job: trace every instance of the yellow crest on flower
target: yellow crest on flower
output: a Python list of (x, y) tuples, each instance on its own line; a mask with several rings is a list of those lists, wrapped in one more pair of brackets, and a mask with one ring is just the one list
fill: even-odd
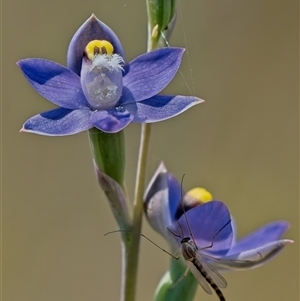
[(213, 200), (212, 194), (207, 190), (203, 188), (197, 187), (188, 191), (187, 194), (190, 198), (191, 197), (195, 199), (201, 203), (205, 203), (210, 201)]
[(85, 50), (86, 56), (87, 54), (88, 59), (92, 60), (96, 55), (108, 54), (108, 55), (113, 53), (114, 49), (112, 45), (112, 44), (105, 40), (94, 40), (90, 42), (89, 42), (86, 47)]

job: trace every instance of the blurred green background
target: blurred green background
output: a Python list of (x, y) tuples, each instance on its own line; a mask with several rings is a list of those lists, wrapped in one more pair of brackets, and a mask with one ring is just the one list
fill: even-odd
[[(203, 186), (210, 190), (216, 198), (226, 202), (236, 220), (241, 236), (270, 221), (284, 219), (291, 223), (291, 228), (284, 237), (296, 240), (274, 260), (261, 268), (245, 272), (227, 274), (228, 286), (224, 293), (229, 301), (251, 301), (256, 300), (289, 301), (298, 300), (299, 272), (299, 189), (298, 74), (298, 1), (266, 0), (180, 0), (177, 23), (170, 45), (188, 47), (181, 69), (185, 79), (179, 74), (165, 92), (199, 96), (207, 101), (171, 120), (153, 125), (153, 131), (147, 180), (151, 177), (161, 160), (179, 178), (186, 173), (184, 186), (186, 190), (196, 186)], [(89, 149), (87, 133), (66, 137), (46, 137), (18, 132), (25, 120), (36, 113), (50, 109), (54, 106), (40, 97), (29, 85), (14, 63), (19, 59), (29, 57), (42, 57), (65, 64), (68, 44), (75, 31), (93, 12), (116, 32), (123, 44), (127, 58), (131, 60), (146, 50), (146, 1), (130, 0), (98, 1), (94, 0), (72, 1), (3, 0), (2, 89), (2, 147), (3, 155), (2, 166), (3, 186), (2, 197), (3, 238), (3, 301), (41, 301), (118, 300), (120, 283), (120, 248), (118, 235), (103, 237), (104, 232), (117, 229), (106, 201), (95, 179)], [(142, 241), (137, 300), (151, 300), (156, 285), (169, 263), (169, 257), (146, 241)], [(126, 128), (127, 156), (127, 185), (132, 196), (140, 125), (134, 124)], [(166, 243), (144, 223), (143, 230), (145, 234), (163, 247)], [(208, 296), (199, 288), (196, 300), (217, 300), (217, 296)]]

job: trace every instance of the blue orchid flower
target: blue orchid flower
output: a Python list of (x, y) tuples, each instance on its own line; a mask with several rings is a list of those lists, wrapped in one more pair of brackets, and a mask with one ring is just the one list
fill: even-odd
[(204, 101), (194, 96), (170, 95), (158, 95), (171, 81), (179, 69), (184, 49), (169, 47), (142, 54), (127, 64), (125, 62), (123, 48), (118, 38), (110, 28), (92, 15), (78, 30), (74, 35), (69, 45), (67, 56), (67, 68), (53, 61), (37, 58), (30, 58), (17, 61), (18, 65), (33, 88), (42, 96), (59, 107), (32, 117), (25, 122), (21, 131), (50, 136), (59, 136), (75, 134), (95, 127), (106, 133), (115, 133), (126, 127), (130, 122), (141, 123), (151, 123), (161, 121), (176, 116), (194, 105)]
[(294, 242), (291, 240), (281, 238), (289, 227), (289, 223), (285, 221), (275, 221), (265, 225), (241, 239), (237, 239), (237, 231), (234, 222), (226, 205), (222, 202), (216, 200), (212, 200), (211, 194), (202, 188), (193, 190), (186, 194), (182, 194), (180, 184), (174, 176), (168, 172), (163, 162), (158, 168), (151, 181), (144, 195), (144, 207), (147, 219), (152, 227), (167, 239), (173, 251), (177, 249), (181, 244), (182, 237), (192, 237), (201, 253), (202, 258), (209, 262), (221, 271), (250, 269), (258, 267), (275, 257), (287, 245)]

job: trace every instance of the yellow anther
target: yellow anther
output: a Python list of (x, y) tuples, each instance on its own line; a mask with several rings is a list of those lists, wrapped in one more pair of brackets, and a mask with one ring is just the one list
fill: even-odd
[(88, 59), (92, 60), (96, 55), (107, 54), (112, 54), (114, 50), (114, 49), (111, 43), (105, 40), (94, 40), (90, 42), (89, 42), (86, 47), (85, 50), (86, 56), (87, 54)]
[(211, 201), (213, 198), (211, 193), (205, 189), (204, 188), (196, 187), (187, 192), (187, 195), (196, 199), (201, 203), (203, 203)]

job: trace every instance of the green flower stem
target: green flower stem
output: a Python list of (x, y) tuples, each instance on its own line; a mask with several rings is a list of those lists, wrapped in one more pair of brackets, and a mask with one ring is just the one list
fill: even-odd
[(146, 169), (149, 146), (151, 130), (151, 124), (142, 124), (141, 131), (141, 136), (139, 153), (137, 170), (135, 191), (133, 213), (132, 228), (134, 232), (131, 237), (132, 239), (125, 244), (123, 259), (125, 259), (124, 274), (125, 277), (124, 282), (124, 287), (122, 301), (134, 301), (135, 299), (136, 284), (137, 276), (138, 260), (140, 241), (140, 235), (136, 234), (141, 232), (142, 221), (143, 211), (143, 198)]
[[(122, 275), (135, 275), (136, 272), (131, 271), (137, 268), (130, 258), (134, 258), (134, 250), (131, 246), (135, 239), (135, 238), (132, 234), (132, 221), (129, 216), (128, 207), (124, 182), (125, 158), (125, 145), (124, 130), (114, 134), (108, 134), (101, 131), (96, 128), (89, 129), (90, 146), (94, 160), (96, 175), (100, 185), (107, 197), (112, 211), (120, 229), (125, 230), (130, 232), (121, 232), (122, 268)], [(121, 300), (125, 300), (128, 295), (128, 300), (134, 300), (135, 286), (136, 277), (126, 276), (122, 277), (121, 292)]]
[(194, 277), (190, 271), (185, 276), (183, 276), (187, 268), (187, 267), (181, 260), (177, 260), (171, 259), (169, 271), (168, 269), (158, 285), (155, 292), (155, 296), (154, 301), (175, 301), (180, 300), (191, 301), (193, 300), (197, 290), (198, 284)]
[(92, 154), (99, 169), (117, 182), (124, 190), (124, 181), (125, 159), (125, 138), (124, 131), (112, 134), (102, 132), (96, 128), (89, 129), (89, 137)]

